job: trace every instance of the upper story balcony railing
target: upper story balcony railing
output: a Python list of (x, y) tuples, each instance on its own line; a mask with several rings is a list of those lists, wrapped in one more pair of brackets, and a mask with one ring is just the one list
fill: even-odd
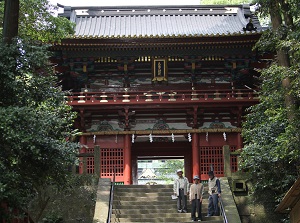
[(234, 90), (181, 90), (160, 92), (156, 91), (150, 91), (144, 92), (138, 91), (110, 92), (81, 92), (73, 93), (67, 97), (67, 103), (72, 106), (81, 105), (93, 105), (108, 104), (112, 105), (139, 104), (167, 104), (165, 103), (174, 104), (198, 103), (235, 102), (241, 101), (246, 102), (258, 102), (258, 91), (247, 89), (238, 89)]

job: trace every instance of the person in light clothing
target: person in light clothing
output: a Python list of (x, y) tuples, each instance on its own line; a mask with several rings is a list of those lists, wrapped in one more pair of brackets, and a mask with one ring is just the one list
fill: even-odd
[[(202, 220), (202, 216), (201, 212), (202, 208), (202, 198), (204, 187), (202, 183), (200, 183), (200, 179), (198, 175), (195, 175), (193, 179), (194, 181), (195, 182), (191, 185), (189, 195), (189, 199), (191, 203), (192, 207), (191, 214), (192, 221), (200, 221)], [(197, 212), (197, 219), (196, 216), (196, 210)]]
[(174, 195), (177, 196), (177, 209), (179, 213), (184, 212), (182, 213), (187, 213), (187, 196), (189, 193), (189, 182), (187, 178), (183, 176), (183, 172), (180, 168), (177, 172), (178, 178), (177, 177), (174, 181), (173, 188)]
[(208, 174), (209, 178), (208, 185), (209, 201), (208, 208), (208, 216), (219, 216), (220, 214), (220, 209), (218, 204), (219, 198), (220, 196), (221, 198), (221, 191), (220, 180), (216, 177), (214, 175), (213, 171), (209, 171)]

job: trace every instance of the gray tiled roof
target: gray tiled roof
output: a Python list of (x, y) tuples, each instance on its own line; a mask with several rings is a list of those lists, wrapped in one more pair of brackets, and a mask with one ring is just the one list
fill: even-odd
[[(248, 31), (246, 33), (243, 29), (249, 21), (250, 14), (247, 7), (239, 6), (180, 6), (138, 7), (123, 7), (105, 8), (101, 7), (73, 8), (70, 9), (70, 19), (76, 23), (75, 34), (72, 38), (147, 38), (151, 37), (168, 38), (188, 36), (206, 36), (229, 35), (242, 35), (252, 33)], [(254, 17), (254, 24), (257, 28), (257, 31), (261, 31), (261, 28)], [(64, 15), (66, 16), (66, 10)]]

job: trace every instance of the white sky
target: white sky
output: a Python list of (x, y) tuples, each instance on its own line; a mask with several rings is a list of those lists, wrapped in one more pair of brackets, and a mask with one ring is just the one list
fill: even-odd
[(58, 3), (67, 6), (113, 6), (144, 5), (199, 5), (201, 0), (49, 0), (52, 4), (56, 5)]

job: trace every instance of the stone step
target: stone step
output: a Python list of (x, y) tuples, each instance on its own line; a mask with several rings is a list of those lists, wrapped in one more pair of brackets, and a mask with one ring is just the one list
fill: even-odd
[[(217, 223), (224, 223), (223, 220), (202, 220), (201, 222)], [(190, 223), (193, 221), (189, 220), (186, 220), (182, 221), (171, 221), (174, 223), (174, 222), (179, 223)], [(138, 221), (133, 222), (136, 223), (153, 223), (153, 220), (152, 222)], [(119, 222), (121, 223), (120, 221), (116, 221), (112, 220), (111, 223), (115, 223)], [(121, 222), (124, 223), (132, 223), (132, 221), (128, 221), (126, 222)], [(161, 223), (166, 222), (164, 221), (160, 221), (162, 222), (158, 222)]]
[[(161, 212), (165, 213), (180, 214), (185, 214), (183, 213), (179, 213), (177, 212), (177, 208), (176, 206), (172, 207), (168, 207), (156, 206), (150, 207), (150, 206), (148, 207), (140, 207), (142, 208), (134, 207), (129, 207), (125, 209), (123, 208), (118, 208), (120, 207), (113, 208), (112, 213), (117, 214), (132, 214), (130, 213), (136, 214), (161, 213)], [(207, 206), (201, 208), (203, 213), (207, 213)], [(191, 208), (190, 207), (187, 208), (188, 212), (188, 214), (191, 210)]]
[[(156, 213), (161, 213), (162, 211), (165, 213), (177, 213), (177, 207), (175, 206), (171, 207), (153, 206), (143, 206), (139, 207), (137, 206), (125, 208), (120, 206), (114, 206), (112, 212), (115, 213), (123, 213), (127, 214), (134, 213)], [(202, 207), (202, 212), (204, 213), (208, 213), (208, 209), (207, 206), (203, 206), (205, 207)], [(188, 205), (187, 210), (189, 214), (191, 210), (191, 209)]]
[[(165, 194), (167, 193), (138, 193), (140, 192), (134, 193), (135, 192), (129, 193), (124, 192), (120, 193), (115, 193), (114, 196), (114, 200), (127, 200), (128, 197), (130, 201), (130, 197), (141, 197), (155, 200), (158, 196), (161, 200), (165, 200), (176, 201), (176, 199), (173, 199), (171, 198), (172, 194), (171, 193)], [(208, 200), (208, 195), (203, 194), (203, 201)], [(186, 197), (189, 199), (189, 196)]]
[[(114, 203), (121, 202), (119, 203), (125, 202), (129, 202), (133, 203), (135, 202), (140, 205), (141, 204), (145, 203), (145, 204), (149, 203), (166, 204), (175, 204), (177, 203), (177, 199), (171, 199), (171, 196), (166, 197), (158, 196), (141, 196), (137, 197), (133, 196), (123, 196), (118, 197), (114, 196)], [(202, 204), (204, 204), (208, 203), (208, 199), (203, 199)], [(189, 198), (187, 198), (187, 202), (189, 203)]]
[(167, 188), (171, 189), (173, 188), (173, 184), (170, 184), (166, 185), (115, 185), (116, 190), (118, 188), (130, 188), (128, 189), (137, 188), (149, 188), (153, 189), (158, 188)]
[[(163, 218), (165, 217), (156, 216), (152, 218), (147, 217), (143, 218), (139, 217), (140, 218), (123, 218), (125, 217), (119, 218), (113, 218), (111, 219), (111, 223), (116, 222), (124, 223), (125, 222), (144, 222), (142, 223), (149, 222), (155, 222), (159, 223), (166, 222), (191, 222), (191, 219), (190, 214), (189, 216), (177, 217)], [(220, 216), (215, 216), (211, 217), (203, 217), (203, 221), (206, 222), (222, 223), (223, 221), (222, 217)]]
[[(165, 185), (157, 186), (148, 186), (140, 185), (142, 186), (136, 185), (131, 185), (136, 187), (128, 187), (128, 185), (120, 185), (122, 186), (117, 186), (115, 187), (115, 191), (150, 191), (148, 192), (157, 191), (168, 191), (173, 192), (173, 184), (170, 188), (170, 186), (166, 187)], [(204, 187), (204, 191), (206, 191), (209, 189), (206, 187)]]
[[(218, 223), (224, 223), (222, 219), (222, 221), (218, 220), (214, 220), (204, 221), (204, 220), (200, 222)], [(184, 220), (186, 221), (174, 221), (177, 223), (190, 223), (193, 221), (189, 220)], [(153, 223), (153, 222), (137, 221), (138, 222), (133, 222), (136, 223)], [(126, 222), (121, 222), (124, 223), (133, 223), (130, 221)], [(119, 222), (117, 221), (111, 221), (112, 223), (115, 222)], [(175, 222), (173, 221), (172, 221), (173, 223)], [(160, 223), (162, 223), (161, 221)]]
[[(137, 213), (123, 214), (112, 214), (112, 218), (125, 218), (136, 219), (155, 218), (159, 216), (161, 218), (171, 218), (180, 219), (184, 218), (187, 219), (191, 217), (191, 213), (167, 213), (161, 212), (159, 213), (149, 213), (143, 214)], [(208, 220), (221, 220), (223, 219), (222, 216), (216, 216), (206, 217), (207, 214), (202, 212), (202, 218)]]
[(117, 196), (123, 196), (121, 197), (126, 196), (150, 196), (148, 197), (155, 196), (163, 196), (170, 197), (173, 193), (171, 191), (165, 192), (151, 192), (137, 191), (127, 192), (129, 191), (125, 191), (119, 192), (121, 191), (116, 191), (114, 195)]
[(159, 188), (155, 189), (145, 188), (146, 189), (142, 188), (133, 188), (129, 189), (123, 188), (122, 188), (115, 189), (114, 193), (124, 192), (122, 193), (127, 192), (131, 193), (134, 192), (142, 192), (147, 193), (156, 192), (171, 193), (171, 194), (173, 193), (173, 189), (167, 188)]
[[(173, 185), (117, 185), (115, 189), (112, 218), (111, 222), (120, 223), (132, 222), (137, 223), (141, 222), (146, 223), (179, 222), (183, 223), (191, 221), (190, 205), (188, 201), (188, 213), (177, 213), (177, 200), (172, 200), (171, 196), (173, 192)], [(204, 197), (202, 204), (202, 217), (204, 221), (215, 223), (222, 223), (223, 221), (221, 216), (206, 217), (208, 203), (207, 194)]]
[[(114, 206), (116, 205), (125, 207), (134, 206), (138, 207), (141, 206), (147, 206), (147, 207), (152, 205), (157, 206), (176, 206), (177, 202), (176, 200), (170, 200), (172, 201), (167, 200), (163, 200), (149, 201), (146, 202), (145, 200), (139, 201), (134, 201), (114, 200), (113, 205)], [(202, 205), (202, 207), (208, 205), (208, 200), (203, 200)], [(188, 202), (187, 206), (190, 206), (190, 203)]]

